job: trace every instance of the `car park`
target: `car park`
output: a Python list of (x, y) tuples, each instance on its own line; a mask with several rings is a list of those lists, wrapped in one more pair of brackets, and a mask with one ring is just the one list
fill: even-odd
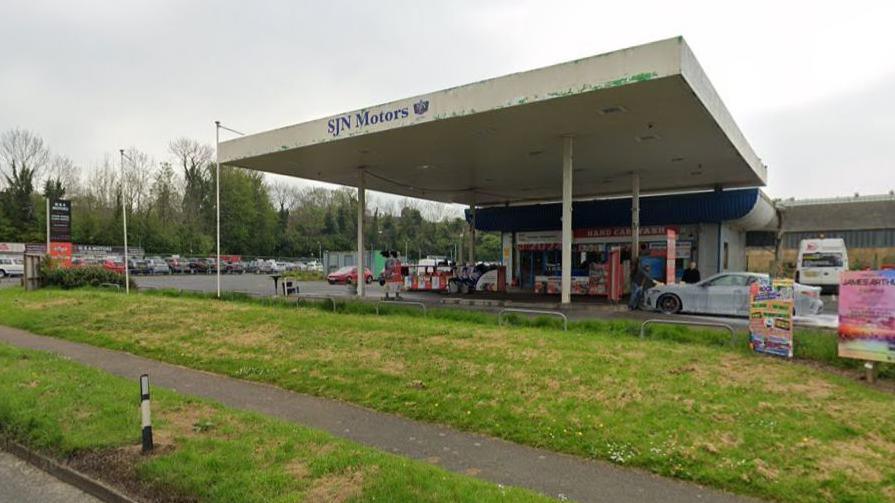
[[(756, 282), (767, 284), (771, 281), (768, 274), (744, 272), (717, 273), (695, 284), (682, 284), (660, 285), (650, 289), (646, 295), (645, 304), (648, 309), (661, 311), (667, 314), (673, 314), (681, 312), (699, 314), (709, 314), (733, 316), (748, 316), (750, 307), (750, 286)], [(795, 283), (794, 288), (794, 315), (812, 315), (820, 313), (823, 308), (823, 302), (820, 297), (821, 288)]]
[(11, 276), (22, 276), (24, 272), (24, 266), (20, 259), (9, 257), (0, 257), (0, 278)]
[[(331, 273), (327, 277), (327, 281), (331, 284), (356, 284), (358, 280), (358, 273), (357, 266), (346, 266)], [(369, 268), (365, 268), (365, 283), (369, 284), (372, 283), (373, 275)]]

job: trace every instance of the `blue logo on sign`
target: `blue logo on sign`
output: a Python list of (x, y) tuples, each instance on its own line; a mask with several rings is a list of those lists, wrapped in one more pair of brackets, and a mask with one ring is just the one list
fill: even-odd
[(413, 105), (415, 115), (421, 115), (427, 112), (429, 105), (429, 100), (421, 100)]

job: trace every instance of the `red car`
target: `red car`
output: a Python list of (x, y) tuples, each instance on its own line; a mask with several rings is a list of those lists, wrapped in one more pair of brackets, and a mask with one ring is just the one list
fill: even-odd
[[(329, 284), (357, 284), (358, 276), (357, 266), (347, 266), (329, 274), (327, 277)], [(367, 268), (365, 268), (365, 282), (368, 284), (372, 283), (373, 275), (371, 271)]]
[(125, 263), (121, 260), (107, 259), (102, 262), (102, 267), (107, 270), (118, 273), (123, 275), (125, 273), (124, 264)]

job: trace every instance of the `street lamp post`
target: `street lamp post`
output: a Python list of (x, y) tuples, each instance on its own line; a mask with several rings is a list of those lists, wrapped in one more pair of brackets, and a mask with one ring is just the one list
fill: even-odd
[(215, 121), (216, 133), (216, 146), (215, 150), (216, 164), (215, 186), (216, 194), (216, 263), (217, 267), (216, 278), (216, 285), (217, 297), (221, 298), (221, 257), (220, 242), (221, 238), (220, 225), (220, 157), (219, 153), (220, 139), (220, 130), (223, 129), (244, 137), (244, 133), (235, 130), (222, 125), (220, 121)]
[(121, 190), (121, 198), (123, 223), (124, 261), (125, 285), (126, 294), (129, 294), (129, 276), (128, 249), (127, 216), (127, 205), (125, 201), (125, 189), (126, 177), (124, 167), (124, 161), (126, 157), (130, 159), (125, 153), (124, 149), (120, 149)]

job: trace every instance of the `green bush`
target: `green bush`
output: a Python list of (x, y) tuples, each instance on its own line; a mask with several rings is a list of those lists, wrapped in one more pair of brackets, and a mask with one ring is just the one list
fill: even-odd
[[(125, 286), (125, 275), (107, 270), (100, 266), (88, 266), (72, 268), (67, 268), (59, 267), (51, 263), (48, 263), (41, 267), (40, 275), (44, 286), (54, 286), (66, 289), (85, 287), (89, 286), (96, 287), (106, 284), (114, 284), (123, 287)], [(132, 281), (131, 286), (135, 287)]]

